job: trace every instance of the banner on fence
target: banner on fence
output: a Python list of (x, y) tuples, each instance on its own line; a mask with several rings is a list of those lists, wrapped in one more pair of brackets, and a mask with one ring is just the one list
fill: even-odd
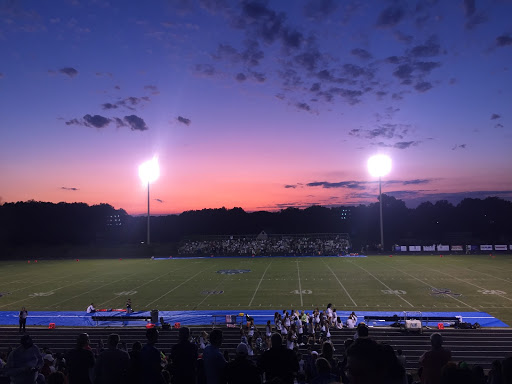
[(496, 251), (507, 251), (508, 249), (507, 245), (495, 245), (494, 247)]
[(401, 246), (401, 251), (403, 252), (407, 252), (407, 246)]
[(394, 251), (396, 252), (400, 252), (401, 250), (401, 246), (397, 245), (394, 246)]
[(435, 250), (435, 245), (430, 245), (432, 246), (423, 246), (423, 251), (435, 251), (436, 249)]
[(453, 245), (455, 246), (451, 246), (451, 251), (463, 251), (463, 246), (459, 245)]
[(421, 246), (409, 246), (409, 251), (417, 252), (421, 251)]
[(480, 250), (487, 251), (491, 251), (493, 250), (493, 246), (491, 245), (480, 245)]
[(437, 251), (449, 251), (449, 245), (438, 245), (437, 247)]

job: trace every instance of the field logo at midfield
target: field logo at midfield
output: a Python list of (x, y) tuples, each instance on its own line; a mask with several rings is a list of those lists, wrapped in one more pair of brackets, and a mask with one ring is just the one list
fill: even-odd
[(431, 291), (432, 295), (442, 295), (457, 296), (461, 296), (461, 294), (452, 292), (451, 289), (443, 288), (432, 288)]
[(35, 293), (28, 295), (31, 297), (43, 297), (52, 295), (55, 293), (52, 291), (48, 292), (43, 292)]
[(505, 295), (506, 293), (506, 292), (499, 290), (495, 290), (480, 289), (480, 290), (476, 291), (485, 295)]
[(227, 269), (225, 270), (218, 270), (217, 273), (227, 275), (231, 275), (247, 273), (251, 272), (251, 270), (247, 269)]
[(215, 291), (216, 290), (212, 291), (206, 290), (204, 291), (202, 291), (201, 294), (206, 295), (210, 295), (223, 294), (224, 292), (223, 290)]
[(10, 294), (10, 292), (0, 292), (0, 297), (2, 297), (6, 295)]
[(129, 296), (134, 295), (138, 292), (136, 291), (125, 291), (121, 292), (115, 293), (115, 295), (122, 296)]
[(405, 295), (406, 293), (406, 291), (402, 290), (395, 290), (390, 289), (386, 290), (381, 290), (381, 292), (385, 294), (398, 295)]
[(312, 290), (309, 290), (305, 289), (300, 291), (298, 290), (294, 290), (289, 293), (296, 294), (311, 294), (313, 293)]

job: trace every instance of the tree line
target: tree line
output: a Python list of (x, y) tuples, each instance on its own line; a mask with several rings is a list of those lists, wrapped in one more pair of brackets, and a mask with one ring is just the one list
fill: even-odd
[[(376, 247), (380, 241), (379, 201), (366, 205), (332, 207), (314, 206), (304, 209), (288, 208), (273, 212), (264, 211), (247, 212), (237, 207), (230, 209), (222, 208), (187, 211), (177, 215), (151, 216), (151, 241), (155, 243), (177, 243), (189, 237), (211, 235), (255, 235), (263, 231), (270, 234), (333, 233), (348, 233), (356, 250), (363, 246)], [(89, 206), (84, 203), (57, 203), (26, 201), (0, 205), (0, 246), (52, 245), (67, 244), (78, 245), (105, 244), (139, 244), (146, 239), (146, 216), (130, 216), (122, 209), (116, 209), (107, 204)], [(456, 206), (443, 199), (434, 203), (425, 202), (414, 208), (407, 208), (404, 201), (383, 194), (384, 237), (386, 249), (391, 249), (392, 244), (409, 245), (450, 244), (512, 244), (512, 202), (495, 197), (480, 199), (465, 198)], [(120, 221), (111, 221), (114, 216)]]

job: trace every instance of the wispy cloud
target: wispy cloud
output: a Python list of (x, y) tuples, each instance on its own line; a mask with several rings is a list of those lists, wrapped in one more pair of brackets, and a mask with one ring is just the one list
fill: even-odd
[(68, 191), (78, 191), (79, 189), (75, 187), (63, 187), (65, 186), (61, 187), (60, 189)]
[(189, 118), (181, 117), (183, 116), (178, 116), (176, 120), (181, 123), (188, 126), (191, 124), (191, 120)]
[(59, 69), (58, 72), (72, 78), (78, 75), (78, 71), (74, 68), (70, 67), (66, 67)]

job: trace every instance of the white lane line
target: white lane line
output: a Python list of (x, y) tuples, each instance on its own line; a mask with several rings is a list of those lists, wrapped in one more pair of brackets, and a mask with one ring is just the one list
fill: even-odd
[(301, 308), (303, 305), (303, 300), (301, 284), (300, 274), (299, 267), (299, 263), (297, 260), (297, 271), (298, 275), (299, 289), (301, 304)]
[(249, 306), (249, 307), (251, 306), (257, 292), (258, 291), (262, 281), (263, 281), (265, 275), (268, 269), (272, 263), (272, 261), (271, 261), (266, 268), (262, 276), (250, 301)]
[[(418, 278), (417, 277), (406, 272), (394, 267), (390, 267), (392, 268), (415, 279), (415, 280), (419, 281), (424, 284), (434, 289), (439, 289)], [(477, 312), (481, 312), (479, 310), (472, 306), (466, 303), (451, 295), (445, 295), (468, 307), (472, 309)]]
[(323, 261), (324, 263), (331, 272), (338, 282), (339, 284), (345, 292), (346, 294), (356, 307), (358, 306), (346, 289), (334, 272), (328, 264)]
[[(428, 267), (427, 267), (423, 265), (423, 267), (434, 271), (448, 276), (453, 279), (458, 280), (469, 285), (471, 285), (476, 287), (482, 290), (489, 290), (486, 288), (484, 288), (478, 285), (451, 275), (447, 273)], [(505, 296), (501, 294), (494, 294), (494, 296), (498, 296), (503, 298), (509, 301), (512, 301), (512, 299)]]
[[(183, 267), (176, 270), (173, 270), (161, 275), (138, 286), (129, 289), (129, 291), (134, 291), (150, 283), (167, 275), (171, 273), (174, 273), (186, 268), (187, 267)], [(119, 298), (119, 296), (117, 296), (113, 298), (106, 301), (102, 303), (98, 304), (98, 306), (101, 306), (110, 302), (114, 300)]]
[[(97, 287), (66, 299), (59, 302), (57, 302), (45, 308), (50, 308), (55, 306), (73, 299), (90, 293), (97, 290), (116, 283), (120, 281), (124, 280), (141, 272), (136, 272), (134, 273), (114, 281)], [(57, 288), (59, 289), (63, 288), (62, 286), (61, 288)], [(69, 285), (74, 285), (72, 284), (71, 284)]]
[[(380, 280), (370, 272), (368, 271), (364, 268), (350, 261), (351, 263), (352, 264), (358, 267), (374, 278), (376, 280), (392, 292), (394, 292), (394, 290), (392, 289), (383, 282)], [(414, 307), (410, 302), (405, 299), (400, 295), (398, 293), (394, 293), (394, 294), (409, 305), (409, 306)]]
[(188, 282), (200, 274), (207, 270), (211, 268), (212, 267), (209, 267), (201, 271), (191, 277), (185, 281), (181, 283), (172, 289), (168, 291), (156, 299), (150, 302), (145, 306), (148, 307), (153, 303), (159, 300), (167, 295), (171, 293), (175, 290)]

